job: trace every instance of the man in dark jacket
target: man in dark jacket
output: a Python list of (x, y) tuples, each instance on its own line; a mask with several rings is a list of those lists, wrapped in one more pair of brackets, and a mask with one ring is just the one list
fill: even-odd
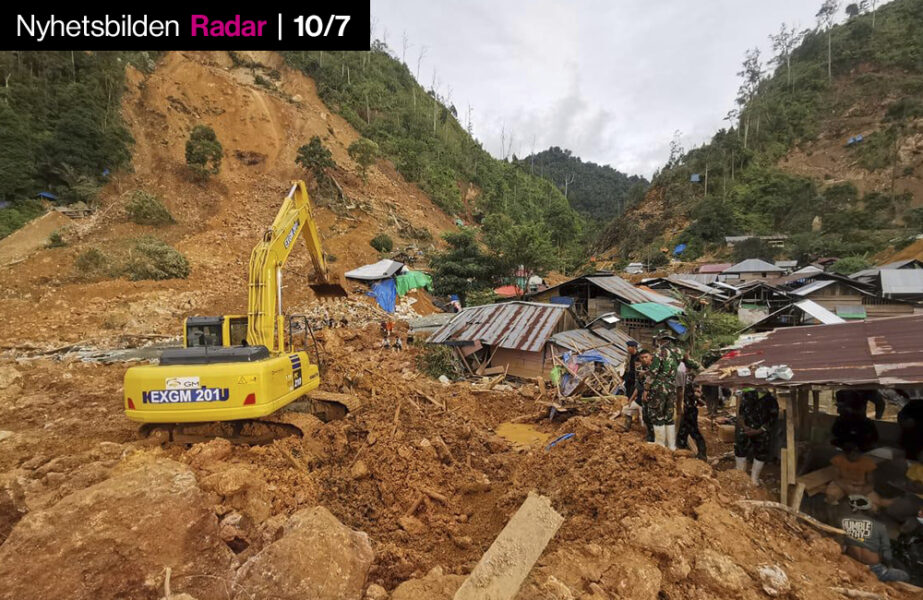
[(678, 431), (677, 448), (682, 449), (688, 449), (688, 440), (690, 436), (695, 443), (697, 451), (697, 459), (706, 460), (706, 443), (698, 424), (698, 406), (704, 404), (702, 385), (687, 384), (682, 407), (682, 416)]
[(752, 454), (754, 459), (751, 474), (751, 480), (755, 486), (760, 483), (759, 476), (765, 464), (769, 460), (770, 444), (770, 433), (775, 425), (779, 412), (778, 403), (774, 396), (766, 392), (761, 398), (757, 390), (749, 388), (743, 390), (738, 408), (736, 425), (734, 449), (736, 469), (746, 471), (747, 458)]
[(850, 513), (840, 519), (841, 528), (847, 533), (844, 541), (846, 554), (867, 566), (882, 582), (899, 581), (907, 582), (909, 578), (908, 572), (892, 567), (892, 555), (890, 541), (886, 526), (872, 516), (872, 504), (869, 499), (861, 495), (853, 495), (849, 497)]

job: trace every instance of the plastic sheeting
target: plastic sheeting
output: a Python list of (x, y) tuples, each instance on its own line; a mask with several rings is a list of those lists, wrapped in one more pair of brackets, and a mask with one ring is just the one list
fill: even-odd
[(432, 278), (425, 273), (417, 271), (408, 271), (405, 274), (396, 276), (396, 288), (398, 296), (402, 297), (412, 290), (420, 288), (432, 290)]
[(393, 313), (395, 309), (397, 296), (397, 289), (394, 279), (385, 279), (372, 285), (372, 291), (368, 294), (375, 298), (377, 302), (382, 309), (389, 313)]

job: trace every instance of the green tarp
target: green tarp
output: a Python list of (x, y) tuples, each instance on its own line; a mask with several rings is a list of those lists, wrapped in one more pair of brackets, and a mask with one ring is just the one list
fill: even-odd
[(397, 295), (402, 297), (410, 291), (414, 289), (421, 288), (432, 291), (432, 278), (425, 273), (414, 271), (409, 271), (404, 274), (396, 276)]
[(647, 319), (655, 323), (659, 323), (670, 318), (682, 313), (683, 311), (678, 308), (653, 302), (647, 303), (640, 303), (628, 305), (622, 304), (620, 314), (623, 318), (636, 319)]

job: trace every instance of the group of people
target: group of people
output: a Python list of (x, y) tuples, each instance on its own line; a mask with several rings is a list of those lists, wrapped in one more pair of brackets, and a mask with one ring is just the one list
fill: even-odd
[[(624, 371), (625, 392), (629, 399), (623, 411), (625, 418), (625, 432), (630, 431), (635, 419), (639, 417), (646, 427), (646, 440), (673, 450), (689, 448), (689, 438), (694, 441), (698, 458), (704, 460), (706, 456), (706, 444), (698, 426), (698, 407), (704, 404), (701, 386), (695, 385), (692, 371), (702, 367), (675, 344), (677, 339), (668, 332), (662, 332), (654, 338), (655, 348), (651, 350), (642, 349), (635, 340), (628, 343), (628, 354)], [(679, 430), (675, 425), (679, 419)]]

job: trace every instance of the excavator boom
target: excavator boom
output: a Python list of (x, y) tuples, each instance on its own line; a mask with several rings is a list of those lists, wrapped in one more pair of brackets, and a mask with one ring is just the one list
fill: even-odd
[(330, 274), (304, 181), (298, 181), (293, 184), (272, 225), (252, 251), (249, 267), (248, 322), (248, 342), (252, 345), (262, 345), (274, 351), (282, 351), (283, 323), (281, 299), (282, 283), (282, 268), (293, 249), (299, 236), (304, 237), (314, 269), (310, 285), (318, 296), (347, 296), (343, 284)]

